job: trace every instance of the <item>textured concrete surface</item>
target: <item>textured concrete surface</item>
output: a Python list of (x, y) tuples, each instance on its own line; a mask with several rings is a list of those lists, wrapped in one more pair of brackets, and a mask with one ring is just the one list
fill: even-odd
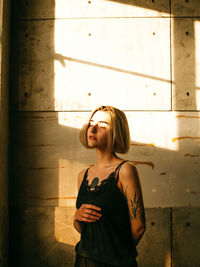
[[(109, 104), (127, 110), (169, 110), (171, 106), (170, 61), (170, 28), (169, 19), (147, 19), (143, 18), (121, 19), (108, 19), (50, 20), (22, 21), (19, 25), (19, 80), (18, 85), (19, 89), (19, 110), (89, 110), (101, 104)], [(162, 57), (162, 68), (159, 62)], [(61, 34), (67, 30), (67, 35)], [(140, 36), (138, 40), (135, 36)]]
[[(21, 218), (21, 222), (23, 223), (22, 232), (22, 237), (23, 243), (20, 266), (22, 267), (29, 266), (59, 266), (72, 267), (73, 265), (75, 253), (74, 252), (74, 246), (79, 240), (79, 235), (73, 228), (72, 224), (73, 220), (74, 208), (59, 207), (55, 208), (51, 207), (30, 207), (25, 210)], [(138, 263), (142, 266), (170, 266), (171, 260), (171, 209), (165, 209), (160, 208), (156, 209), (146, 209), (147, 231), (144, 237), (138, 247)], [(152, 258), (151, 255), (158, 255)]]
[(176, 18), (172, 20), (172, 63), (173, 99), (173, 109), (180, 110), (200, 110), (200, 98), (199, 89), (200, 83), (199, 79), (200, 73), (200, 59), (199, 55), (200, 37), (200, 22), (194, 18)]
[(195, 17), (200, 16), (200, 9), (199, 0), (184, 0), (186, 1), (178, 0), (171, 0), (171, 8), (172, 16), (180, 17), (184, 16), (189, 17)]
[[(126, 112), (130, 127), (131, 137), (131, 148), (125, 158), (134, 162), (139, 172), (143, 189), (145, 205), (149, 207), (194, 206), (199, 206), (200, 196), (198, 188), (199, 182), (199, 165), (200, 151), (198, 120), (199, 122), (200, 114), (196, 112), (167, 112), (163, 114), (162, 112)], [(77, 194), (77, 175), (79, 171), (94, 162), (94, 151), (87, 150), (80, 144), (78, 136), (80, 127), (84, 124), (90, 113), (76, 112), (27, 112), (19, 114), (18, 123), (19, 130), (18, 147), (18, 161), (16, 158), (18, 181), (20, 184), (17, 198), (23, 203), (29, 206), (73, 206), (75, 202), (75, 198)], [(179, 124), (183, 125), (179, 131), (177, 128)], [(150, 131), (151, 127), (155, 131)]]
[(72, 267), (74, 262), (74, 245), (79, 241), (79, 235), (74, 231), (72, 224), (72, 220), (74, 212), (74, 209), (65, 208), (41, 207), (31, 207), (26, 209), (21, 219), (21, 223), (23, 220), (22, 237), (22, 242), (23, 246), (21, 250), (20, 265), (22, 267), (28, 266), (33, 267), (59, 266), (64, 267)]
[(199, 216), (200, 218), (200, 208), (187, 207), (189, 208), (174, 208), (172, 218), (173, 218), (172, 223), (172, 229), (173, 233), (172, 240), (173, 241), (172, 245), (173, 251), (172, 250), (173, 256), (173, 267), (199, 266), (200, 262), (200, 253), (199, 255), (200, 248), (200, 244), (199, 240), (200, 234), (200, 230), (199, 225), (200, 221)]
[[(199, 261), (199, 257), (197, 252), (199, 248), (199, 208), (146, 208), (146, 221), (147, 229), (145, 234), (137, 248), (139, 254), (137, 258), (140, 267), (145, 267), (152, 266), (159, 267), (164, 266), (168, 267), (173, 266), (198, 266)], [(74, 246), (79, 240), (80, 236), (73, 228), (72, 224), (73, 220), (74, 208), (64, 207), (30, 207), (25, 209), (22, 213), (18, 209), (18, 223), (21, 230), (21, 241), (23, 245), (21, 248), (20, 265), (22, 267), (29, 266), (34, 267), (59, 266), (72, 267), (75, 255), (74, 250)], [(173, 243), (173, 260), (171, 263), (171, 251)]]
[(137, 248), (139, 254), (137, 258), (139, 266), (144, 267), (156, 267), (160, 266), (171, 267), (171, 208), (152, 208), (150, 209), (146, 209), (146, 225), (147, 229)]

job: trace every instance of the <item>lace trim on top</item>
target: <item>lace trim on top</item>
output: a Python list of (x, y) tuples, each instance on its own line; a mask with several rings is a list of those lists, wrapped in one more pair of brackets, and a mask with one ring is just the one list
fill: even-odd
[(110, 173), (108, 177), (102, 180), (101, 181), (99, 185), (96, 185), (94, 189), (92, 191), (91, 188), (91, 183), (89, 186), (88, 182), (89, 184), (89, 180), (87, 178), (87, 174), (85, 178), (85, 182), (84, 184), (87, 191), (93, 192), (97, 190), (101, 187), (109, 182), (111, 178), (114, 178), (115, 180), (115, 171), (114, 171)]
[(90, 185), (87, 183), (89, 182), (87, 178), (88, 176), (88, 172), (89, 168), (86, 170), (84, 178), (84, 183), (86, 190), (90, 192), (94, 192), (100, 188), (104, 185), (108, 183), (111, 179), (112, 178), (114, 178), (117, 184), (119, 177), (119, 171), (122, 165), (126, 162), (128, 161), (126, 160), (125, 160), (121, 162), (114, 171), (110, 173), (108, 177), (102, 180), (101, 181), (99, 185), (96, 185), (94, 189), (92, 191)]

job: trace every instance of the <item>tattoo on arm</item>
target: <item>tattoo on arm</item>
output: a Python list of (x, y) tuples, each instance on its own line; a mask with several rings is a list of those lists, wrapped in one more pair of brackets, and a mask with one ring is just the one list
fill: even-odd
[[(145, 214), (144, 210), (142, 206), (142, 200), (140, 194), (137, 199), (137, 196), (136, 191), (133, 198), (130, 198), (130, 206), (129, 211), (131, 219), (133, 220), (135, 219), (139, 216), (142, 222), (145, 224)], [(127, 195), (126, 191), (128, 186), (126, 186), (125, 195), (127, 199), (127, 201), (129, 201)]]
[(140, 196), (137, 201), (136, 194), (136, 192), (133, 199), (130, 198), (131, 206), (131, 217), (134, 219), (136, 219), (139, 212), (139, 210), (141, 206)]

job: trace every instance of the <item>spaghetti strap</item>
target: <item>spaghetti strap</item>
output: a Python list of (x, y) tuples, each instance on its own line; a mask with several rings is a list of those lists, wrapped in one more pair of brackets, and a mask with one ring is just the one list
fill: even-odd
[(116, 168), (114, 172), (116, 173), (118, 169), (120, 169), (122, 165), (126, 162), (128, 161), (126, 160), (125, 160), (121, 162)]
[(87, 177), (89, 168), (89, 166), (85, 172), (84, 176), (83, 181), (87, 179)]
[[(119, 179), (119, 172), (122, 165), (126, 162), (128, 161), (126, 160), (125, 160), (121, 162), (117, 167), (114, 172), (116, 176), (116, 181), (117, 183)], [(116, 174), (117, 174), (118, 175), (116, 175)]]

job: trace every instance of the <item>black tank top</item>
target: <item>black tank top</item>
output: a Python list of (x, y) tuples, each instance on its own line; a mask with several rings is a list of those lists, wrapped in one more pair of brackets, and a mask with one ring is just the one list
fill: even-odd
[(88, 168), (85, 173), (78, 195), (76, 205), (76, 209), (80, 208), (82, 204), (92, 204), (101, 207), (101, 212), (102, 216), (98, 221), (91, 223), (81, 222), (82, 231), (81, 232), (81, 239), (76, 246), (76, 254), (98, 261), (116, 266), (120, 265), (124, 266), (129, 265), (135, 260), (137, 253), (132, 237), (128, 207), (126, 199), (124, 195), (120, 190), (117, 185), (119, 177), (119, 172), (120, 168), (125, 161), (123, 161), (118, 166), (115, 171), (110, 174), (107, 179), (103, 180), (100, 185), (95, 188), (95, 190), (91, 191), (87, 181)]

